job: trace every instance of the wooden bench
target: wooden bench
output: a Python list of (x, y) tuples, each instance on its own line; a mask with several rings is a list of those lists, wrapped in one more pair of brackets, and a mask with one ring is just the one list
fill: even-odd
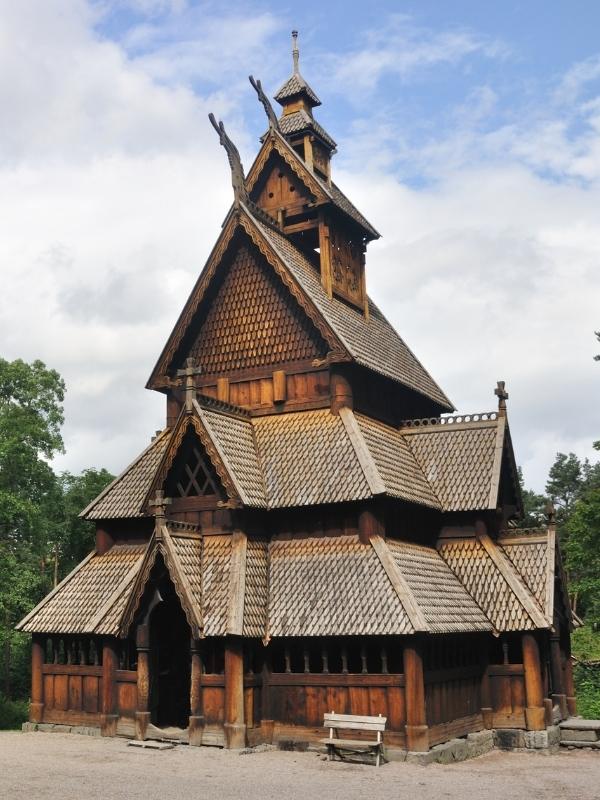
[[(329, 729), (329, 737), (320, 740), (327, 748), (329, 760), (334, 760), (336, 752), (343, 759), (346, 754), (366, 753), (375, 755), (376, 760), (376, 766), (380, 766), (380, 762), (383, 751), (383, 739), (382, 735), (385, 729), (387, 718), (382, 716), (364, 716), (337, 714), (332, 712), (324, 714), (324, 727)], [(338, 730), (351, 730), (363, 732), (376, 732), (376, 740), (338, 738)]]

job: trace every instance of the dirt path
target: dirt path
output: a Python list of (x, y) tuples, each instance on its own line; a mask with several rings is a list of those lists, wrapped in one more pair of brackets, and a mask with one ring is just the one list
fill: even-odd
[(600, 800), (600, 753), (570, 751), (551, 756), (495, 752), (480, 758), (449, 766), (432, 765), (427, 767), (396, 763), (387, 764), (378, 770), (370, 766), (325, 762), (316, 754), (273, 751), (242, 755), (213, 748), (192, 748), (180, 746), (173, 750), (155, 751), (128, 747), (125, 740), (96, 738), (67, 734), (2, 732), (0, 736), (0, 798), (36, 800), (69, 800), (74, 797), (89, 800), (197, 800), (204, 797), (213, 800), (309, 800), (377, 800), (384, 797), (406, 800), (461, 800), (484, 796), (488, 800), (536, 800), (540, 798), (562, 800)]

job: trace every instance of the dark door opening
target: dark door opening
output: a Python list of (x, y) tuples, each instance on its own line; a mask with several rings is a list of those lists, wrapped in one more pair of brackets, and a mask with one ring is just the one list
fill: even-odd
[(163, 600), (152, 612), (150, 622), (151, 688), (151, 701), (152, 723), (159, 727), (172, 727), (187, 728), (189, 723), (190, 702), (191, 656), (190, 650), (191, 632), (172, 583), (170, 579), (161, 581), (160, 592)]

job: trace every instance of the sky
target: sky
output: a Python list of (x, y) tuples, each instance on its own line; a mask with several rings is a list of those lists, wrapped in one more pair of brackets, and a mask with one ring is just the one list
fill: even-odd
[(494, 410), (496, 380), (506, 380), (510, 423), (517, 458), (529, 486), (541, 491), (557, 451), (595, 458), (592, 442), (600, 437), (598, 345), (593, 332), (600, 329), (600, 5), (595, 0), (496, 2), (476, 0), (249, 2), (200, 2), (185, 0), (0, 0), (0, 271), (0, 357), (42, 360), (60, 372), (67, 384), (64, 455), (55, 458), (55, 469), (77, 472), (90, 466), (120, 472), (165, 424), (164, 397), (143, 387), (214, 242), (232, 199), (229, 166), (206, 116), (211, 111), (224, 121), (248, 169), (257, 153), (266, 118), (246, 77), (253, 73), (271, 96), (291, 72), (290, 30), (299, 29), (300, 69), (322, 101), (315, 116), (339, 144), (332, 166), (335, 180), (383, 235), (366, 253), (369, 292), (462, 414)]

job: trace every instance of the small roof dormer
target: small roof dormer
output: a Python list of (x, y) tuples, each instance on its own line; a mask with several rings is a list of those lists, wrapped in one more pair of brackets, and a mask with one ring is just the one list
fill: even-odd
[(302, 75), (299, 70), (298, 31), (292, 31), (292, 42), (293, 73), (275, 95), (275, 100), (284, 108), (278, 122), (279, 129), (283, 135), (309, 166), (327, 182), (331, 182), (330, 158), (336, 151), (336, 142), (314, 118), (312, 108), (321, 105), (321, 101)]

